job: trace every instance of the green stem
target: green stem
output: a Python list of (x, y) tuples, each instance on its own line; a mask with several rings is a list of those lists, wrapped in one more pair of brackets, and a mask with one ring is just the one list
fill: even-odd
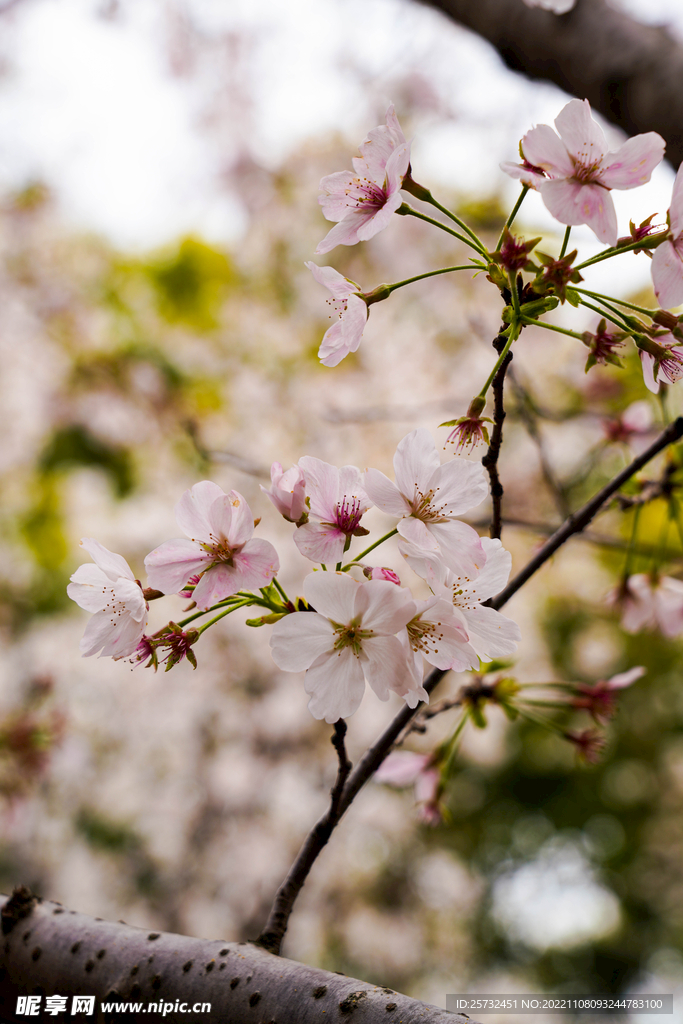
[[(516, 216), (529, 189), (529, 185), (523, 185), (521, 192), (506, 222), (505, 226), (506, 228), (510, 228)], [(496, 252), (500, 249), (503, 242), (505, 232), (505, 228), (504, 228), (499, 237), (496, 246)]]
[(451, 768), (456, 756), (460, 738), (471, 713), (466, 709), (452, 736), (447, 742), (447, 749), (448, 753), (442, 769), (442, 775), (447, 777), (450, 773)]
[(274, 585), (286, 603), (290, 603), (288, 596), (282, 587), (275, 576), (272, 581)]
[(352, 560), (352, 562), (343, 567), (341, 571), (347, 571), (369, 553), (385, 541), (398, 533), (397, 527), (390, 531), (361, 552), (358, 556)]
[[(626, 329), (630, 330), (628, 323), (625, 319), (619, 320), (616, 319), (606, 311), (595, 306), (592, 303), (582, 300), (582, 305), (592, 310), (602, 317), (608, 320), (618, 327), (622, 330)], [(615, 311), (619, 317), (623, 315), (618, 312), (620, 311)]]
[(571, 232), (571, 225), (568, 225), (566, 228), (563, 240), (562, 245), (558, 259), (561, 260), (564, 256), (566, 252)]
[(526, 325), (532, 325), (541, 327), (554, 332), (563, 334), (577, 339), (583, 341), (582, 335), (576, 332), (529, 317), (523, 317), (523, 323)]
[(566, 731), (559, 724), (555, 723), (552, 719), (541, 716), (527, 710), (523, 706), (515, 705), (520, 714), (520, 716), (533, 723), (561, 735)]
[(517, 338), (517, 333), (511, 326), (509, 335), (505, 345), (488, 378), (478, 396), (484, 397), (499, 369), (507, 355), (513, 342)]
[(637, 505), (635, 508), (629, 545), (627, 550), (623, 574), (623, 579), (626, 581), (631, 574), (631, 568), (635, 551), (635, 546), (637, 538), (638, 524), (640, 513), (642, 509), (642, 505)]
[[(221, 619), (239, 608), (248, 606), (254, 603), (260, 603), (257, 601), (244, 601), (227, 609), (226, 609), (213, 618), (201, 626), (198, 630), (199, 636), (207, 629)], [(269, 607), (266, 604), (265, 607)]]
[(442, 205), (429, 193), (429, 198), (423, 199), (439, 210), (450, 219), (456, 223), (463, 229), (476, 245), (480, 252), (484, 255), (488, 255), (487, 251), (483, 243), (473, 231), (469, 228), (467, 224), (456, 215)]
[(397, 289), (424, 279), (452, 272), (464, 270), (471, 270), (475, 269), (472, 264), (449, 267), (420, 274), (410, 278), (386, 286), (389, 293)]
[(520, 304), (516, 281), (516, 276), (514, 271), (508, 271), (508, 279), (510, 284), (511, 300), (514, 311), (518, 318), (520, 315)]
[(606, 300), (607, 303), (616, 303), (616, 304), (632, 310), (646, 316), (651, 319), (655, 311), (624, 300), (619, 299), (572, 285), (573, 290), (599, 300)]
[(431, 224), (452, 235), (470, 247), (476, 250), (480, 255), (485, 254), (485, 250), (483, 250), (477, 245), (467, 236), (455, 231), (437, 220), (419, 212), (410, 206), (409, 204), (403, 203), (396, 212), (401, 215), (405, 216), (409, 215)]
[[(667, 232), (662, 232), (656, 235), (649, 236), (645, 239), (635, 241), (623, 246), (610, 247), (602, 252), (578, 265), (574, 269), (578, 271), (594, 264), (632, 250), (638, 248), (655, 248), (664, 241), (666, 240)], [(647, 245), (643, 244), (647, 241)]]

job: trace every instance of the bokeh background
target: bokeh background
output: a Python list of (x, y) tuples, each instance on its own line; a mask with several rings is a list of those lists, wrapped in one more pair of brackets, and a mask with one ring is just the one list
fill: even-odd
[[(93, 915), (206, 937), (251, 938), (260, 930), (275, 890), (311, 824), (323, 810), (335, 768), (327, 726), (309, 717), (301, 677), (275, 670), (266, 633), (229, 618), (201, 639), (196, 673), (185, 662), (167, 674), (78, 655), (86, 616), (65, 597), (68, 577), (83, 559), (77, 540), (90, 535), (126, 557), (142, 580), (144, 554), (177, 533), (172, 507), (184, 489), (204, 477), (243, 493), (280, 552), (284, 587), (296, 593), (308, 568), (261, 490), (274, 459), (288, 466), (304, 454), (386, 471), (399, 438), (416, 426), (429, 427), (443, 446), (448, 432), (436, 424), (462, 413), (492, 365), (501, 301), (488, 282), (465, 275), (424, 282), (374, 306), (361, 349), (333, 370), (319, 366), (316, 349), (327, 325), (325, 296), (303, 265), (328, 227), (316, 204), (319, 178), (343, 167), (392, 101), (413, 144), (413, 173), (493, 244), (518, 189), (499, 170), (531, 123), (551, 123), (567, 96), (511, 74), (487, 45), (427, 8), (405, 0), (251, 0), (17, 0), (0, 7), (0, 373), (4, 417), (0, 461), (0, 630), (0, 888), (24, 882), (43, 895)], [(510, 723), (493, 708), (486, 731), (468, 733), (448, 798), (451, 821), (430, 830), (415, 818), (412, 794), (371, 783), (357, 800), (306, 884), (284, 947), (289, 957), (388, 985), (440, 1005), (455, 991), (671, 991), (683, 983), (683, 691), (680, 639), (625, 634), (605, 598), (622, 571), (633, 514), (612, 510), (598, 520), (587, 539), (574, 539), (507, 607), (524, 634), (513, 672), (522, 681), (593, 681), (642, 663), (648, 674), (624, 694), (600, 764), (579, 764), (567, 743), (531, 724)], [(506, 522), (503, 537), (517, 571), (549, 531), (632, 457), (627, 445), (607, 442), (604, 424), (637, 400), (649, 403), (653, 431), (633, 441), (636, 451), (683, 403), (673, 387), (664, 406), (645, 390), (637, 359), (584, 374), (586, 350), (574, 340), (527, 330), (515, 351), (502, 465)], [(464, 259), (457, 242), (423, 224), (399, 218), (368, 244), (335, 250), (324, 260), (367, 288)], [(652, 303), (647, 259), (642, 254), (596, 268), (589, 284)], [(662, 165), (647, 188), (615, 196), (621, 228), (668, 207), (673, 170)], [(369, 696), (349, 724), (349, 751), (354, 761), (398, 708)], [(683, 32), (683, 15), (673, 0), (629, 0), (628, 11)], [(532, 193), (517, 225), (558, 248), (559, 231)], [(640, 540), (652, 549), (668, 512), (660, 499), (641, 513)], [(445, 714), (406, 747), (429, 751), (453, 726)], [(665, 538), (667, 573), (680, 573), (683, 549), (675, 528)], [(151, 606), (154, 626), (180, 616), (184, 602), (172, 597)], [(562, 309), (555, 321), (594, 329), (596, 320)], [(391, 548), (376, 563), (393, 564), (410, 586), (416, 582)], [(583, 256), (598, 250), (589, 230), (572, 234)], [(438, 695), (454, 695), (467, 677), (451, 676)], [(484, 505), (469, 517), (486, 534)], [(632, 568), (652, 567), (651, 549)]]

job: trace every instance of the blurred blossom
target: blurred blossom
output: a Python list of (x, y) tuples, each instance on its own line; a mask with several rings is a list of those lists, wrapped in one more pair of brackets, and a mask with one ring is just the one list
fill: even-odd
[(683, 304), (683, 165), (679, 168), (674, 184), (671, 205), (668, 212), (669, 232), (667, 239), (656, 248), (652, 260), (651, 271), (656, 296), (660, 305), (667, 309)]
[(673, 577), (651, 575), (642, 573), (629, 576), (618, 589), (608, 594), (608, 602), (620, 608), (622, 613), (621, 626), (627, 633), (637, 633), (644, 629), (657, 629), (668, 637), (675, 637), (683, 633), (683, 582)]
[(575, 6), (576, 0), (524, 0), (525, 4), (530, 7), (538, 7), (556, 14), (560, 15), (568, 12)]
[(654, 419), (652, 407), (647, 400), (637, 400), (629, 405), (623, 413), (616, 418), (602, 421), (607, 439), (612, 442), (622, 442), (627, 443), (635, 436), (646, 434), (651, 430)]
[(429, 825), (436, 826), (444, 819), (439, 800), (441, 787), (441, 775), (435, 764), (434, 754), (421, 754), (405, 751), (391, 751), (374, 775), (375, 781), (401, 788), (414, 784), (415, 799), (417, 806), (417, 814), (420, 820)]
[(607, 680), (600, 680), (592, 686), (580, 684), (575, 687), (575, 695), (570, 703), (576, 710), (587, 710), (598, 724), (603, 724), (613, 716), (616, 710), (616, 692), (631, 685), (646, 673), (645, 667), (639, 666), (618, 674)]

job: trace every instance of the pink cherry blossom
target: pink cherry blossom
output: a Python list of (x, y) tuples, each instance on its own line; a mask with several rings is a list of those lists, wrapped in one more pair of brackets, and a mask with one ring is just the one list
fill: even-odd
[[(602, 128), (592, 119), (589, 101), (573, 99), (564, 107), (554, 122), (560, 137), (547, 125), (542, 124), (533, 128), (523, 137), (521, 145), (525, 165), (513, 173), (507, 164), (503, 169), (538, 189), (548, 210), (561, 223), (569, 225), (587, 224), (602, 242), (615, 246), (618, 237), (616, 214), (609, 191), (614, 188), (622, 190), (636, 187), (650, 180), (651, 173), (663, 158), (665, 142), (656, 132), (642, 134), (628, 140), (616, 151), (610, 152)], [(544, 180), (530, 179), (528, 167), (534, 176), (543, 171)]]
[(301, 553), (312, 561), (324, 564), (334, 564), (339, 561), (352, 536), (360, 531), (366, 532), (360, 525), (361, 516), (371, 505), (361, 483), (361, 474), (355, 466), (335, 467), (316, 458), (305, 456), (299, 460), (299, 467), (305, 474), (306, 490), (310, 505), (310, 520), (295, 532), (294, 540)]
[(434, 552), (425, 552), (413, 545), (409, 546), (404, 553), (410, 568), (427, 581), (436, 596), (449, 600), (461, 615), (468, 642), (467, 648), (463, 646), (461, 656), (463, 661), (471, 648), (484, 662), (512, 654), (521, 638), (520, 630), (516, 623), (492, 608), (484, 606), (483, 602), (499, 593), (507, 582), (511, 567), (511, 556), (497, 539), (481, 538), (486, 559), (484, 567), (473, 579), (466, 579), (453, 573)]
[(671, 577), (661, 576), (654, 578), (650, 575), (641, 573), (629, 576), (619, 589), (608, 596), (608, 603), (621, 607), (622, 615), (621, 626), (627, 633), (636, 633), (646, 629), (656, 629), (669, 638), (675, 637), (683, 633), (683, 581)]
[(82, 608), (93, 613), (80, 643), (80, 649), (83, 657), (88, 657), (100, 652), (100, 656), (112, 656), (115, 660), (133, 654), (142, 638), (147, 624), (147, 606), (140, 583), (135, 578), (127, 562), (120, 555), (113, 553), (92, 538), (83, 538), (80, 543), (93, 558), (95, 565), (89, 564), (81, 565), (72, 576), (67, 589), (68, 596)]
[(450, 600), (435, 596), (424, 601), (415, 601), (417, 613), (407, 625), (403, 641), (407, 640), (407, 657), (413, 659), (415, 677), (421, 684), (423, 673), (422, 658), (435, 667), (446, 670), (451, 669), (459, 672), (479, 668), (479, 657), (470, 642), (466, 619), (461, 609), (456, 607)]
[(401, 788), (414, 784), (416, 802), (418, 806), (418, 816), (425, 824), (438, 825), (443, 819), (439, 801), (441, 786), (441, 775), (436, 767), (433, 754), (421, 754), (405, 751), (391, 751), (374, 775), (375, 781)]
[(651, 392), (658, 393), (660, 383), (674, 384), (683, 377), (683, 345), (673, 335), (669, 334), (652, 339), (642, 339), (639, 345), (639, 353), (641, 361), (644, 383)]
[(294, 523), (305, 522), (308, 512), (306, 501), (306, 489), (304, 473), (298, 466), (294, 466), (285, 472), (280, 463), (274, 462), (271, 467), (271, 488), (267, 489), (261, 485), (261, 490), (266, 494), (280, 514), (287, 520)]
[(441, 557), (453, 570), (462, 575), (474, 576), (485, 563), (485, 555), (479, 536), (474, 529), (456, 518), (480, 503), (489, 491), (482, 465), (458, 457), (441, 466), (435, 443), (428, 430), (420, 428), (406, 435), (399, 444), (393, 460), (396, 483), (392, 483), (380, 470), (368, 469), (363, 476), (364, 489), (373, 503), (383, 511), (398, 518), (399, 548), (403, 554), (405, 544), (409, 543)]
[(651, 269), (655, 293), (661, 306), (668, 309), (683, 303), (683, 163), (679, 168), (674, 184), (671, 205), (668, 212), (668, 219), (670, 231), (667, 239), (656, 248), (653, 256)]
[(629, 405), (622, 415), (614, 419), (604, 421), (603, 426), (608, 441), (628, 443), (635, 436), (641, 436), (647, 434), (652, 428), (654, 418), (652, 408), (648, 400), (637, 400)]
[(285, 671), (306, 671), (305, 688), (311, 699), (308, 706), (314, 718), (332, 723), (352, 715), (360, 705), (367, 681), (380, 700), (387, 700), (391, 691), (403, 697), (410, 707), (415, 707), (420, 700), (429, 700), (425, 690), (413, 680), (406, 662), (404, 648), (396, 635), (415, 614), (415, 606), (408, 591), (397, 587), (392, 582), (375, 580), (360, 584), (345, 573), (315, 572), (304, 579), (304, 596), (315, 611), (291, 613), (278, 621), (273, 628), (270, 643), (274, 662)]
[(401, 587), (401, 581), (397, 574), (392, 569), (385, 567), (373, 567), (365, 566), (363, 569), (363, 573), (367, 579), (387, 580)]
[(645, 667), (638, 666), (618, 674), (606, 680), (600, 680), (592, 686), (578, 684), (575, 688), (575, 694), (570, 705), (577, 710), (587, 710), (598, 724), (603, 724), (615, 714), (617, 701), (616, 692), (631, 685), (646, 673)]
[(332, 298), (327, 300), (332, 310), (331, 317), (335, 321), (323, 337), (318, 354), (322, 364), (331, 367), (338, 365), (348, 354), (358, 349), (368, 317), (368, 304), (358, 293), (360, 288), (331, 267), (320, 267), (312, 262), (306, 262), (306, 266), (312, 273), (316, 281), (327, 288), (332, 294)]
[(354, 171), (341, 171), (323, 178), (320, 183), (321, 193), (319, 201), (326, 219), (338, 222), (315, 249), (317, 254), (327, 253), (339, 244), (352, 245), (369, 239), (387, 226), (393, 214), (402, 203), (400, 190), (410, 162), (410, 144), (406, 141), (392, 105), (387, 109), (386, 124), (371, 130), (360, 147), (361, 157), (352, 159)]
[(227, 494), (216, 484), (210, 481), (202, 481), (185, 492), (175, 508), (177, 523), (190, 539), (178, 539), (166, 542), (150, 553), (145, 560), (150, 586), (166, 594), (179, 592), (196, 573), (201, 577), (193, 592), (193, 598), (199, 610), (204, 610), (242, 589), (267, 586), (279, 568), (278, 556), (273, 546), (268, 541), (251, 539), (254, 528), (253, 515), (244, 497), (234, 490)]

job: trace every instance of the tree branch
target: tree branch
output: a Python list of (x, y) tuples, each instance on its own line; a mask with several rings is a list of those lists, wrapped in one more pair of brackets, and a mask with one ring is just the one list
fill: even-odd
[[(490, 527), (490, 537), (499, 539), (502, 531), (502, 499), (504, 492), (500, 479), (497, 466), (503, 435), (503, 424), (506, 414), (504, 407), (504, 389), (505, 375), (513, 357), (512, 351), (510, 350), (501, 365), (492, 382), (492, 388), (494, 396), (494, 424), (491, 436), (491, 440), (487, 453), (482, 459), (482, 464), (487, 471), (489, 476), (492, 502), (492, 517)], [(499, 334), (493, 342), (493, 346), (500, 356), (508, 339)]]
[(551, 81), (569, 93), (588, 100), (605, 117), (631, 135), (656, 130), (667, 142), (667, 158), (675, 169), (683, 159), (683, 92), (679, 85), (683, 77), (683, 46), (664, 28), (640, 23), (603, 0), (577, 0), (575, 8), (561, 16), (536, 8), (531, 8), (518, 0), (420, 0), (487, 39), (496, 49), (507, 66), (532, 78)]
[[(258, 1024), (275, 1021), (279, 1024), (318, 1024), (322, 1021), (357, 1020), (353, 1012), (360, 1007), (363, 1024), (385, 1024), (392, 1021), (407, 1024), (472, 1024), (464, 1018), (378, 986), (278, 957), (250, 943), (229, 943), (156, 932), (92, 918), (66, 909), (57, 903), (40, 901), (21, 908), (25, 913), (20, 917), (10, 911), (3, 919), (2, 950), (0, 954), (0, 1021), (14, 1021), (18, 995), (34, 994), (67, 996), (71, 1010), (73, 995), (94, 995), (99, 1002), (93, 1019), (148, 1024), (156, 1021), (206, 1024), (210, 1021), (228, 1021), (232, 1024)], [(102, 1012), (101, 1002), (130, 1003), (126, 1010)], [(0, 896), (3, 911), (10, 901)], [(211, 1004), (208, 1010), (201, 1011), (202, 1004)]]
[(576, 513), (572, 514), (552, 536), (500, 594), (486, 603), (495, 609), (500, 609), (521, 587), (572, 535), (580, 532), (589, 524), (605, 503), (625, 482), (665, 448), (683, 436), (683, 417), (679, 417), (664, 431), (654, 443), (635, 459)]

